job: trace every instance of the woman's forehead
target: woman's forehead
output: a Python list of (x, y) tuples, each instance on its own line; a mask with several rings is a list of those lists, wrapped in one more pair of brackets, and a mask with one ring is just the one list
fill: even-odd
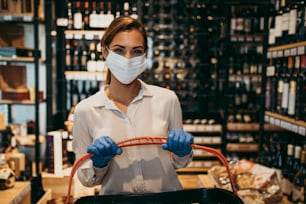
[(115, 35), (111, 43), (110, 42), (110, 46), (118, 45), (126, 47), (135, 47), (144, 46), (144, 40), (142, 35), (138, 30), (134, 29), (132, 30), (122, 31)]

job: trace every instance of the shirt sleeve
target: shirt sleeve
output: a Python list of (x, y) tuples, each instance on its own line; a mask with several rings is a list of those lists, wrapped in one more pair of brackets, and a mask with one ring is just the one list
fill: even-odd
[[(182, 118), (182, 112), (181, 105), (177, 96), (173, 91), (173, 95), (172, 103), (171, 107), (172, 107), (169, 117), (169, 130), (174, 129), (183, 129)], [(176, 155), (172, 153), (171, 154), (171, 160), (174, 167), (175, 168), (182, 168), (187, 166), (193, 159), (193, 151), (191, 151), (190, 154), (187, 155), (183, 157), (179, 157)]]
[[(77, 159), (87, 153), (87, 147), (92, 143), (93, 139), (90, 134), (90, 130), (87, 127), (89, 126), (85, 123), (89, 120), (86, 120), (88, 114), (84, 107), (86, 107), (81, 105), (75, 108), (74, 117), (74, 123), (72, 132), (73, 134), (73, 140), (72, 144), (73, 146), (73, 150), (75, 154), (75, 158)], [(92, 163), (91, 159), (89, 159), (80, 166), (77, 171), (77, 175), (80, 181), (84, 186), (88, 187), (92, 187), (96, 185), (101, 185), (104, 176), (108, 171), (110, 164), (103, 168), (95, 168)]]

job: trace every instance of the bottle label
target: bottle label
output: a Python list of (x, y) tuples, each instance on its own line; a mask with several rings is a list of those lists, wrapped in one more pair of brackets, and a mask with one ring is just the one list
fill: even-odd
[(281, 15), (277, 15), (275, 18), (275, 37), (281, 37), (282, 35), (282, 17)]
[(291, 9), (289, 15), (289, 29), (288, 34), (290, 35), (294, 35), (296, 33), (296, 29), (297, 15), (297, 9)]
[(74, 16), (74, 29), (82, 29), (82, 14), (78, 12), (79, 13), (75, 13)]
[(282, 105), (281, 103), (282, 108), (288, 108), (288, 102), (289, 88), (289, 84), (290, 83), (286, 82), (283, 84), (283, 88), (282, 101)]

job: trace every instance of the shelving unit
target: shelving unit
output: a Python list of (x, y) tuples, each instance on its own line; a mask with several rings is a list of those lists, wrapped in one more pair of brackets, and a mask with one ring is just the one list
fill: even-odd
[[(306, 136), (306, 121), (296, 119), (292, 117), (274, 112), (269, 110), (267, 110), (264, 117), (265, 121), (272, 124), (285, 129), (294, 133), (304, 136)], [(306, 53), (306, 41), (301, 41), (303, 42), (298, 42), (270, 47), (268, 49), (267, 58), (272, 59), (277, 57), (284, 54), (283, 53), (283, 52), (287, 52), (289, 56), (302, 55)], [(276, 71), (269, 69), (271, 70), (267, 70), (267, 75), (271, 74), (274, 75), (273, 71)]]
[[(183, 127), (184, 130), (193, 134), (194, 136), (194, 143), (200, 145), (207, 146), (215, 148), (221, 152), (222, 152), (222, 124), (203, 125), (205, 124), (184, 124)], [(202, 150), (197, 150), (197, 148), (194, 152), (194, 159), (188, 167), (182, 168), (177, 170), (178, 173), (183, 174), (191, 174), (206, 173), (212, 166), (216, 165), (220, 165), (220, 161), (216, 156)]]
[(265, 81), (264, 75), (266, 62), (265, 58), (267, 50), (265, 44), (268, 38), (267, 32), (268, 28), (268, 17), (269, 1), (246, 2), (237, 0), (239, 1), (226, 1), (227, 33), (227, 41), (226, 48), (229, 52), (226, 56), (226, 61), (225, 65), (226, 69), (224, 77), (225, 84), (231, 85), (224, 90), (225, 95), (224, 110), (224, 134), (223, 138), (224, 144), (224, 153), (231, 159), (240, 159), (242, 158), (255, 159), (259, 156), (262, 140), (265, 136), (264, 132), (281, 131), (281, 128), (277, 128), (273, 126), (266, 124), (263, 119), (263, 112), (260, 110), (264, 103), (264, 94), (262, 90), (262, 85)]

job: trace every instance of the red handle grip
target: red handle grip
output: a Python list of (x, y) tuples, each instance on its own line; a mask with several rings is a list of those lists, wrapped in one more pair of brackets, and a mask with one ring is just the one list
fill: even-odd
[[(144, 136), (142, 137), (138, 137), (125, 140), (117, 143), (117, 146), (122, 148), (123, 147), (142, 145), (160, 144), (164, 144), (167, 143), (167, 137), (159, 136)], [(227, 161), (223, 154), (217, 150), (213, 148), (196, 144), (190, 144), (191, 147), (196, 149), (200, 149), (211, 153), (218, 157), (218, 158), (222, 163), (225, 167), (228, 174), (232, 190), (235, 195), (237, 195), (237, 191), (235, 187), (233, 178)], [(68, 204), (70, 203), (72, 180), (77, 170), (82, 163), (93, 156), (93, 154), (91, 153), (86, 153), (75, 161), (72, 167), (69, 180), (68, 193), (67, 197), (66, 202)]]

